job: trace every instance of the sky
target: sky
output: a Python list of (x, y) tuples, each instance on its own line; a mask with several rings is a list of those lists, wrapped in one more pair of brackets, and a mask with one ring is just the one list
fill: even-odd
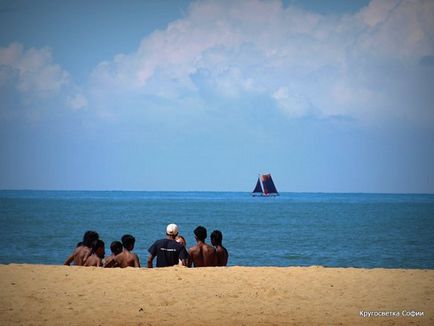
[(434, 2), (430, 0), (315, 1), (287, 0), (188, 1), (184, 0), (140, 1), (0, 1), (0, 189), (194, 191), (252, 191), (259, 173), (271, 173), (279, 191), (306, 192), (434, 193)]

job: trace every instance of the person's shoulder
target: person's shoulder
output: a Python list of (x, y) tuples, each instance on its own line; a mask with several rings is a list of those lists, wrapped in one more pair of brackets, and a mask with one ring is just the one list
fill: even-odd
[(204, 247), (206, 250), (213, 251), (215, 252), (216, 250), (214, 247), (206, 243), (204, 243)]
[(151, 248), (157, 247), (161, 246), (162, 242), (162, 240), (165, 240), (163, 239), (157, 239), (159, 240), (155, 240), (150, 247)]
[(169, 240), (171, 244), (177, 248), (183, 248), (184, 246), (180, 243), (175, 240)]
[(194, 252), (198, 250), (199, 249), (198, 245), (195, 245), (191, 247), (188, 249), (188, 252)]
[(162, 245), (166, 244), (169, 240), (169, 239), (162, 238), (164, 239), (159, 239), (154, 242), (154, 245)]
[(113, 259), (116, 263), (120, 263), (124, 258), (125, 256), (124, 251), (120, 253), (113, 257)]
[(78, 248), (77, 253), (87, 253), (91, 251), (91, 249), (89, 247), (85, 246), (81, 246), (77, 248), (77, 250)]
[(86, 247), (82, 245), (80, 246), (79, 246), (74, 249), (74, 253), (76, 253), (80, 252), (84, 250), (85, 247), (86, 249)]
[(129, 253), (125, 254), (130, 258), (134, 259), (134, 258), (138, 256), (134, 253), (130, 251), (127, 252)]

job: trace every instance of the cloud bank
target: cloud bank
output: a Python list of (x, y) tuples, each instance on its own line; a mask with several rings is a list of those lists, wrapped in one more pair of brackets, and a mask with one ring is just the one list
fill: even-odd
[(196, 107), (205, 110), (227, 101), (234, 103), (249, 98), (266, 98), (271, 107), (263, 110), (275, 109), (288, 119), (310, 117), (325, 119), (342, 117), (364, 122), (394, 120), (419, 122), (433, 121), (434, 111), (431, 91), (434, 80), (432, 60), (434, 53), (434, 2), (427, 0), (375, 0), (357, 13), (338, 16), (315, 14), (290, 5), (286, 7), (279, 1), (201, 1), (192, 3), (184, 17), (143, 38), (135, 52), (116, 55), (112, 60), (102, 62), (93, 70), (86, 85), (73, 85), (70, 74), (53, 61), (50, 48), (24, 50), (22, 45), (15, 43), (0, 49), (0, 86), (13, 82), (20, 92), (36, 96), (57, 94), (63, 88), (64, 105), (74, 110), (88, 107), (106, 116), (128, 112), (127, 104), (145, 111), (152, 105), (180, 110)]
[(106, 89), (116, 90), (129, 96), (153, 96), (170, 101), (190, 97), (206, 99), (233, 99), (259, 95), (270, 98), (278, 109), (289, 118), (298, 118), (306, 116), (329, 117), (343, 116), (366, 121), (378, 119), (433, 119), (433, 110), (430, 91), (433, 82), (432, 65), (420, 65), (434, 54), (434, 3), (430, 1), (374, 1), (354, 15), (335, 16), (315, 14), (290, 6), (285, 8), (280, 1), (206, 1), (193, 3), (185, 17), (170, 24), (165, 30), (157, 31), (143, 39), (135, 53), (120, 54), (111, 61), (100, 63), (91, 75), (91, 87), (102, 92)]

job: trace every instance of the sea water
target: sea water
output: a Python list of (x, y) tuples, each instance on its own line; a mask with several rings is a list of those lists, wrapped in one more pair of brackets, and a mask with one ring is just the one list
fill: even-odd
[(206, 226), (209, 235), (215, 229), (222, 231), (224, 237), (223, 244), (230, 252), (229, 265), (258, 266), (303, 266), (318, 265), (338, 267), (434, 268), (434, 195), (404, 194), (333, 194), (311, 193), (282, 193), (277, 197), (252, 197), (249, 193), (197, 192), (42, 191), (0, 191), (0, 263), (62, 264), (82, 237), (85, 230), (95, 230), (106, 243), (106, 253), (110, 254), (110, 243), (121, 238), (122, 234), (133, 234), (136, 239), (135, 251), (140, 257), (142, 265), (146, 265), (147, 249), (155, 240), (165, 237), (165, 226), (170, 223), (179, 224), (181, 234), (187, 239), (187, 248), (195, 244), (193, 231), (197, 225)]

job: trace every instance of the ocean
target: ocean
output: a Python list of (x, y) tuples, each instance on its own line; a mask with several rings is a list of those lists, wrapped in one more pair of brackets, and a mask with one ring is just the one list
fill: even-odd
[(250, 193), (232, 192), (162, 192), (88, 191), (0, 191), (0, 263), (62, 264), (82, 237), (85, 230), (95, 230), (106, 243), (106, 255), (110, 254), (110, 243), (121, 238), (123, 234), (132, 234), (136, 239), (135, 252), (139, 255), (142, 265), (146, 265), (147, 249), (154, 241), (165, 236), (165, 225), (175, 222), (180, 228), (180, 234), (186, 238), (188, 248), (194, 244), (193, 229), (199, 225), (206, 226), (209, 235), (215, 228), (223, 232), (223, 244), (229, 251), (229, 265), (256, 266), (304, 266), (319, 265), (332, 267), (397, 268), (434, 268), (434, 194), (369, 194), (283, 193), (278, 197), (251, 197)]

